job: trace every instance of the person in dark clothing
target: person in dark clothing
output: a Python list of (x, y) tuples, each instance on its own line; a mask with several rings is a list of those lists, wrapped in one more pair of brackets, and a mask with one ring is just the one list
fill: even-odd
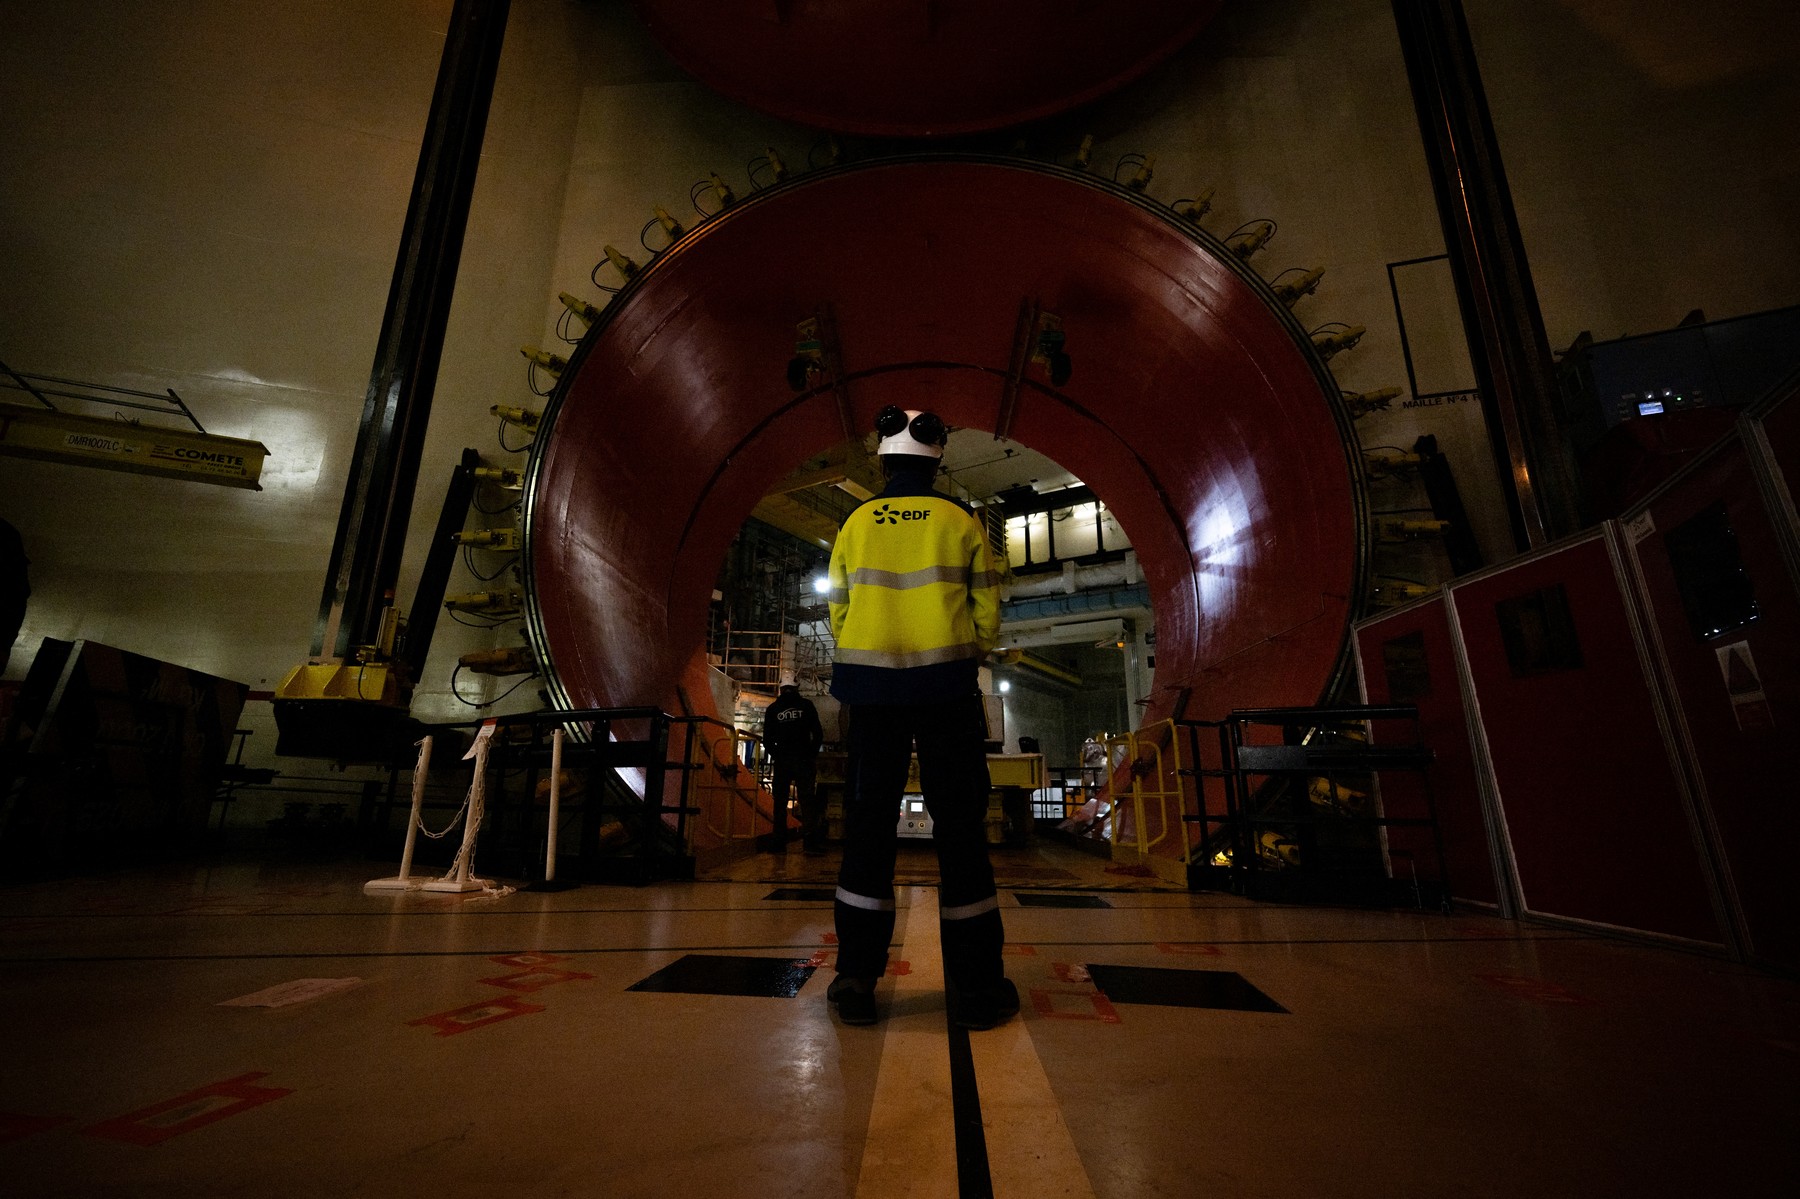
[(840, 531), (831, 556), (829, 604), (835, 648), (832, 694), (844, 704), (848, 724), (844, 851), (833, 910), (839, 944), (838, 973), (826, 995), (845, 1024), (873, 1024), (878, 1018), (874, 989), (884, 971), (896, 921), (894, 889), (899, 811), (914, 749), (940, 867), (939, 925), (950, 1017), (960, 1028), (988, 1028), (1018, 1011), (1018, 995), (1001, 968), (1004, 935), (984, 828), (990, 784), (985, 753), (986, 722), (978, 681), (978, 664), (998, 641), (999, 578), (984, 526), (965, 505), (932, 489), (948, 431), (935, 414), (886, 408), (877, 416), (880, 455), (889, 480), (884, 492), (853, 510)]
[(9, 522), (0, 518), (0, 672), (4, 672), (9, 660), (12, 647), (22, 626), (30, 590), (27, 571), (29, 563), (20, 534)]
[(785, 849), (788, 838), (787, 811), (790, 795), (799, 801), (802, 840), (808, 853), (824, 851), (824, 825), (815, 787), (817, 758), (824, 736), (815, 705), (800, 694), (792, 675), (782, 677), (778, 698), (765, 709), (763, 743), (772, 764), (772, 787), (774, 798), (775, 839), (777, 848)]

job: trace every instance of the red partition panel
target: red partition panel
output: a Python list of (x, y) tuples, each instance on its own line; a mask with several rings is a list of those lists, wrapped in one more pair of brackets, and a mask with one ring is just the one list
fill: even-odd
[[(1354, 634), (1365, 699), (1371, 704), (1404, 703), (1418, 707), (1420, 737), (1436, 757), (1426, 776), (1401, 771), (1381, 775), (1380, 784), (1384, 815), (1400, 819), (1427, 816), (1426, 781), (1442, 835), (1451, 892), (1455, 897), (1493, 904), (1499, 900), (1452, 637), (1441, 596), (1357, 624)], [(1422, 878), (1437, 878), (1436, 850), (1428, 829), (1403, 827), (1389, 829), (1389, 850), (1409, 853)], [(1410, 736), (1410, 728), (1376, 726), (1375, 741)]]
[(1464, 644), (1473, 701), (1484, 731), (1496, 791), (1525, 910), (1709, 942), (1722, 940), (1683, 792), (1661, 727), (1617, 570), (1604, 534), (1590, 534), (1451, 588), (1452, 617)]
[[(1800, 727), (1800, 605), (1781, 556), (1776, 529), (1756, 487), (1742, 441), (1735, 440), (1655, 497), (1627, 524), (1656, 632), (1700, 779), (1700, 788), (1712, 815), (1754, 956), (1771, 962), (1800, 966), (1800, 877), (1793, 858), (1800, 845), (1800, 782), (1786, 753)], [(1703, 569), (1715, 577), (1726, 573), (1717, 562), (1696, 563), (1693, 530), (1714, 531), (1728, 527), (1756, 613), (1745, 625), (1721, 629), (1748, 614), (1725, 597), (1724, 612), (1692, 592), (1684, 599), (1678, 573)]]

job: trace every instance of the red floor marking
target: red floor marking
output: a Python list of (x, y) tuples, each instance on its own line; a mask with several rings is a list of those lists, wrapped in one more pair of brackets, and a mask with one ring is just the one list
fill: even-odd
[[(1116, 1024), (1121, 1022), (1116, 1010), (1106, 996), (1096, 991), (1057, 991), (1033, 988), (1028, 991), (1035, 1009), (1042, 1018), (1082, 1021), (1091, 1021)], [(1075, 1010), (1058, 1010), (1058, 998), (1082, 1001), (1074, 1005)]]
[(175, 1098), (78, 1130), (81, 1134), (148, 1147), (293, 1093), (292, 1089), (251, 1086), (250, 1082), (267, 1076), (265, 1072), (253, 1072), (204, 1087)]
[(1003, 954), (1014, 956), (1037, 956), (1037, 946), (1026, 944), (1008, 944), (1003, 946)]
[(1475, 977), (1497, 990), (1533, 1002), (1549, 1005), (1594, 1005), (1595, 1001), (1576, 994), (1553, 982), (1521, 976), (1498, 974), (1477, 974)]
[(0, 1113), (0, 1144), (9, 1143), (61, 1125), (71, 1121), (73, 1117), (37, 1117), (11, 1113)]
[(1091, 982), (1090, 974), (1082, 964), (1059, 963), (1052, 963), (1052, 970), (1056, 978), (1061, 982), (1078, 984)]
[(1161, 952), (1167, 954), (1180, 954), (1218, 956), (1222, 955), (1222, 950), (1216, 945), (1197, 943), (1168, 943), (1156, 943), (1156, 948)]
[(906, 960), (899, 960), (888, 963), (887, 973), (896, 976), (908, 976), (911, 972), (910, 962)]
[(1153, 877), (1155, 872), (1152, 868), (1142, 865), (1113, 865), (1105, 868), (1104, 873), (1135, 877)]
[(409, 1026), (428, 1026), (436, 1029), (436, 1036), (450, 1036), (516, 1017), (546, 1010), (543, 1006), (509, 996), (495, 1000), (479, 1002), (408, 1022)]
[(484, 984), (524, 993), (531, 993), (562, 982), (592, 979), (594, 975), (582, 972), (563, 970), (546, 967), (538, 967), (509, 975), (478, 980)]
[(805, 964), (816, 969), (825, 967), (830, 960), (827, 954), (822, 950), (813, 953), (809, 958), (805, 960)]
[(489, 960), (497, 964), (519, 967), (543, 966), (556, 962), (567, 960), (567, 956), (531, 951), (492, 957)]
[(823, 934), (821, 939), (823, 944), (832, 945), (838, 943), (838, 938), (836, 934), (828, 932)]

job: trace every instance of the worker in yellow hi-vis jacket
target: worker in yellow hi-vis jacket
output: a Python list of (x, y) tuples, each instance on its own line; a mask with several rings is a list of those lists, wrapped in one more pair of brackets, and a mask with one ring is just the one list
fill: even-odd
[(845, 1024), (867, 1024), (876, 1021), (875, 982), (884, 973), (895, 922), (894, 877), (900, 804), (915, 748), (924, 801), (931, 816), (940, 869), (940, 927), (950, 1016), (962, 1028), (987, 1028), (1018, 1011), (1018, 995), (1002, 971), (1003, 932), (985, 834), (989, 780), (985, 752), (985, 718), (978, 683), (978, 664), (996, 644), (999, 626), (999, 578), (982, 524), (964, 504), (934, 491), (932, 484), (947, 441), (947, 428), (935, 414), (889, 407), (878, 413), (879, 453), (889, 480), (884, 492), (853, 510), (840, 531), (830, 563), (830, 616), (836, 644), (831, 691), (844, 707), (848, 743), (843, 856), (835, 902), (839, 970), (827, 994)]

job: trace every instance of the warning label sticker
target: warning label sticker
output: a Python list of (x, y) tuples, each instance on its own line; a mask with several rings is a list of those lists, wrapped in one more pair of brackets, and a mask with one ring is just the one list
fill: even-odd
[(1741, 641), (1716, 648), (1717, 658), (1738, 727), (1742, 731), (1756, 731), (1773, 729), (1774, 719), (1748, 641)]

